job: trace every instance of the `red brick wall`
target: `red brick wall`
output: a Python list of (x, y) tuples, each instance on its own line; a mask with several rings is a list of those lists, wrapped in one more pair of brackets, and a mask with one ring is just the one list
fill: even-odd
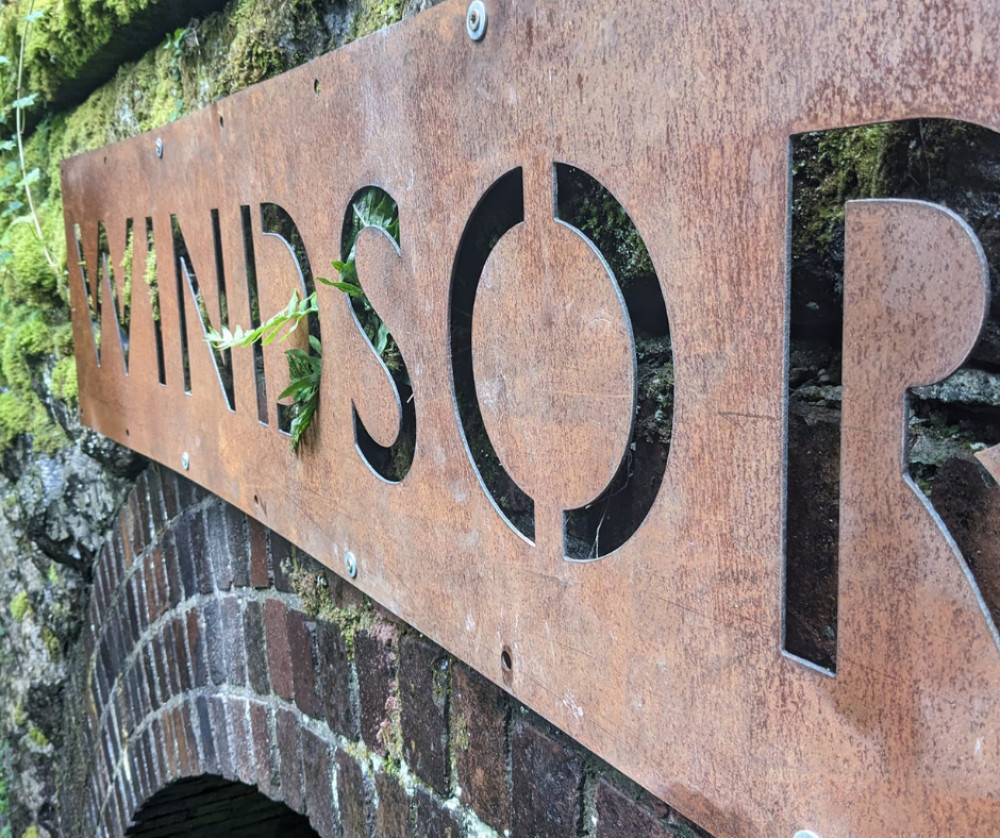
[(483, 678), (276, 535), (178, 475), (152, 466), (139, 480), (100, 558), (67, 706), (68, 748), (60, 778), (60, 816), (66, 835), (122, 837), (146, 800), (178, 779), (210, 774), (256, 786), (262, 793), (307, 816), (320, 836), (398, 838), (477, 838), (506, 834), (519, 838), (658, 838), (705, 835)]

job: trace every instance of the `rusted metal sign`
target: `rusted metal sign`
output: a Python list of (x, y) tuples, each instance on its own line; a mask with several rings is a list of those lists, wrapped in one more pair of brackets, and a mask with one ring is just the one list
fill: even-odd
[[(906, 387), (938, 380), (962, 361), (981, 327), (987, 296), (983, 258), (967, 227), (940, 207), (910, 202), (863, 202), (849, 207), (845, 307), (838, 670), (833, 676), (782, 652), (782, 622), (789, 136), (804, 131), (920, 116), (949, 116), (1000, 130), (1000, 16), (990, 0), (868, 0), (830, 4), (791, 0), (601, 3), (590, 0), (488, 2), (485, 38), (468, 37), (465, 3), (451, 2), (148, 135), (67, 161), (63, 175), (68, 244), (83, 257), (70, 271), (83, 420), (106, 435), (188, 475), (343, 573), (350, 558), (359, 587), (718, 836), (990, 835), (1000, 830), (1000, 656), (996, 632), (957, 549), (901, 468)], [(655, 491), (613, 539), (589, 513), (629, 468), (636, 395), (635, 310), (596, 248), (560, 214), (557, 189), (566, 166), (601, 183), (629, 213), (650, 252), (669, 319), (676, 405), (669, 460), (645, 471)], [(340, 257), (344, 213), (360, 188), (375, 184), (399, 202), (399, 247), (379, 229), (363, 230), (356, 247), (359, 281), (397, 342), (413, 392), (403, 396), (361, 331), (345, 294), (320, 285), (317, 322), (324, 348), (320, 404), (311, 438), (292, 454), (275, 403), (287, 373), (278, 348), (214, 356), (204, 330), (279, 310), (293, 289)], [(415, 452), (395, 479), (365, 453), (393, 448), (405, 420), (415, 422)], [(111, 288), (122, 286), (129, 251), (134, 280), (127, 330)], [(156, 296), (140, 292), (142, 276), (156, 280)], [(91, 314), (99, 311), (100, 348), (95, 347)], [(997, 474), (996, 451), (982, 457)]]

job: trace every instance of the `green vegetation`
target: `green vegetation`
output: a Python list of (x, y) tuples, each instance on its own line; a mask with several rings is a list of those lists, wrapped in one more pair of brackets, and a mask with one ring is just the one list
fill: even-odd
[(40, 748), (44, 748), (50, 745), (50, 741), (40, 729), (33, 725), (30, 725), (27, 736), (33, 744)]
[(0, 745), (0, 838), (11, 838), (11, 829), (9, 821), (9, 792), (7, 779), (9, 775), (9, 762), (6, 745)]
[[(164, 0), (107, 0), (100, 2), (65, 3), (60, 0), (36, 0), (33, 4), (40, 17), (37, 24), (25, 37), (25, 80), (28, 89), (35, 91), (48, 103), (64, 104), (79, 98), (108, 77), (126, 52), (135, 47), (126, 41), (129, 32), (146, 31), (165, 20), (189, 18), (202, 3), (169, 3)], [(0, 20), (5, 35), (10, 36), (19, 17), (24, 15), (29, 4), (15, 0), (3, 10)]]
[(70, 405), (75, 406), (78, 400), (78, 388), (77, 371), (75, 361), (72, 357), (62, 357), (55, 365), (52, 372), (51, 389), (54, 396)]
[(672, 437), (672, 420), (674, 404), (674, 369), (672, 363), (668, 362), (660, 366), (644, 365), (639, 383), (639, 403), (649, 406), (649, 413), (639, 419), (638, 433), (648, 442), (660, 442), (669, 445)]
[[(114, 0), (65, 4), (59, 0), (16, 0), (0, 9), (0, 250), (0, 451), (26, 435), (35, 449), (50, 453), (67, 442), (46, 404), (50, 395), (74, 407), (78, 394), (69, 323), (66, 248), (58, 164), (67, 157), (161, 126), (197, 108), (299, 64), (346, 41), (365, 35), (402, 17), (405, 5), (399, 0), (363, 0), (346, 29), (329, 28), (320, 9), (306, 0), (296, 0), (276, 5), (265, 0), (231, 0), (225, 11), (168, 31), (160, 44), (133, 63), (120, 64), (127, 33), (145, 33), (172, 9), (185, 22), (192, 14), (162, 0)], [(153, 300), (154, 317), (159, 313), (155, 252), (151, 252), (144, 275)], [(33, 193), (35, 224), (24, 192), (25, 180)], [(20, 166), (15, 134), (23, 137), (24, 167)], [(395, 367), (391, 340), (384, 353), (388, 366)], [(88, 98), (68, 111), (56, 110), (89, 94)], [(309, 376), (309, 361), (303, 360), (299, 380)], [(23, 70), (19, 94), (16, 71), (23, 55)], [(26, 120), (18, 132), (16, 124), (19, 115)], [(131, 271), (123, 264), (123, 275), (131, 279)]]
[[(348, 251), (344, 261), (333, 261), (333, 266), (341, 276), (339, 282), (316, 276), (315, 281), (336, 288), (349, 295), (360, 322), (378, 354), (398, 369), (400, 363), (398, 351), (385, 325), (371, 306), (361, 287), (356, 268), (356, 242), (361, 231), (367, 227), (376, 227), (383, 230), (399, 245), (399, 222), (397, 205), (385, 191), (373, 187), (362, 192), (352, 204), (352, 214), (344, 232), (344, 248)], [(292, 449), (296, 450), (311, 423), (319, 404), (319, 387), (322, 365), (322, 347), (319, 338), (311, 333), (308, 337), (310, 352), (298, 348), (286, 350), (290, 384), (277, 398), (291, 399), (292, 419), (290, 428)], [(302, 322), (319, 312), (315, 289), (302, 300), (296, 289), (285, 309), (273, 315), (260, 326), (247, 332), (239, 324), (232, 329), (211, 330), (206, 337), (216, 350), (223, 351), (238, 347), (245, 348), (258, 343), (265, 345), (286, 340)]]
[(796, 234), (792, 243), (793, 257), (800, 257), (807, 251), (828, 250), (842, 234), (845, 201), (852, 199), (882, 197), (890, 186), (886, 153), (901, 128), (892, 124), (882, 123), (860, 127), (807, 134), (796, 137), (792, 173), (794, 179), (793, 210)]
[(57, 661), (62, 655), (62, 644), (58, 636), (47, 626), (42, 626), (41, 631), (42, 639), (50, 658)]
[(10, 613), (15, 622), (22, 622), (31, 610), (27, 591), (21, 591), (12, 599), (9, 605)]
[(470, 736), (468, 720), (463, 712), (455, 712), (452, 717), (452, 728), (451, 735), (453, 747), (467, 752), (470, 746)]
[(4, 33), (17, 33), (13, 41), (4, 41), (11, 54), (0, 54), (3, 100), (0, 110), (0, 121), (11, 134), (0, 142), (0, 333), (0, 447), (5, 448), (19, 435), (29, 433), (36, 449), (49, 453), (64, 443), (64, 435), (48, 414), (38, 394), (45, 391), (43, 359), (55, 355), (55, 362), (70, 358), (71, 344), (60, 339), (58, 351), (54, 337), (64, 335), (60, 327), (69, 326), (62, 266), (66, 260), (61, 205), (58, 199), (58, 181), (48, 164), (53, 122), (45, 119), (25, 142), (25, 117), (39, 97), (25, 87), (25, 43), (45, 15), (30, 4), (25, 15), (10, 20), (10, 7), (4, 10)]
[(351, 40), (366, 36), (403, 19), (404, 3), (400, 0), (362, 0), (360, 11), (354, 21), (351, 34)]
[(390, 371), (395, 372), (401, 370), (401, 359), (397, 347), (384, 323), (372, 307), (361, 287), (356, 268), (356, 244), (361, 231), (369, 226), (380, 229), (390, 236), (398, 247), (400, 240), (398, 205), (387, 193), (375, 186), (361, 191), (352, 203), (349, 218), (343, 234), (343, 249), (347, 251), (344, 261), (333, 261), (333, 266), (339, 273), (341, 282), (330, 283), (351, 296), (352, 305), (362, 327), (377, 353), (382, 357)]
[(608, 262), (609, 267), (623, 290), (644, 282), (656, 282), (655, 273), (649, 253), (638, 231), (622, 205), (596, 179), (564, 177), (560, 183), (562, 190), (559, 196), (559, 216), (565, 220), (572, 219), (572, 224), (590, 239)]
[(283, 568), (290, 580), (293, 592), (300, 598), (303, 611), (311, 618), (337, 624), (340, 628), (344, 638), (348, 658), (353, 661), (355, 656), (355, 640), (359, 631), (371, 631), (379, 620), (370, 600), (365, 599), (361, 605), (342, 606), (338, 603), (330, 586), (327, 573), (313, 564), (312, 569), (299, 565), (297, 561), (293, 561)]
[[(310, 425), (318, 405), (321, 368), (322, 347), (318, 338), (310, 334), (308, 340), (310, 351), (295, 348), (286, 350), (290, 385), (278, 395), (278, 399), (291, 399), (292, 417), (290, 428), (292, 450), (297, 450), (299, 443)], [(246, 333), (239, 324), (231, 331), (227, 326), (220, 332), (211, 329), (207, 334), (207, 340), (216, 350), (223, 351), (238, 347), (249, 347), (257, 343), (268, 345), (275, 341), (282, 342), (295, 332), (299, 324), (319, 311), (315, 291), (301, 299), (298, 290), (294, 291), (287, 307), (275, 314), (259, 327)], [(317, 276), (318, 280), (330, 285), (335, 284)]]

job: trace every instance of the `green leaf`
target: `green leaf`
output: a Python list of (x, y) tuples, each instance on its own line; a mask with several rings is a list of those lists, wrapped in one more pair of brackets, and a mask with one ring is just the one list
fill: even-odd
[(330, 264), (337, 270), (340, 275), (341, 282), (350, 282), (356, 285), (358, 284), (356, 264), (354, 260), (352, 247), (351, 257), (345, 262), (335, 261)]
[(331, 282), (330, 285), (338, 289), (352, 297), (359, 298), (366, 297), (363, 291), (359, 286), (345, 282)]
[(4, 152), (13, 150), (16, 146), (16, 141), (12, 139), (8, 140), (0, 141), (0, 152)]
[(279, 394), (278, 400), (292, 397), (302, 389), (300, 384), (298, 382), (294, 382)]
[(21, 180), (15, 185), (19, 188), (24, 188), (40, 180), (41, 176), (41, 172), (39, 168), (35, 168), (28, 172), (27, 172)]
[(296, 449), (302, 437), (308, 429), (316, 409), (318, 401), (314, 399), (304, 404), (298, 409), (290, 427), (292, 450)]
[(5, 218), (9, 217), (24, 207), (24, 202), (17, 200), (11, 200), (7, 205), (3, 212), (0, 214), (0, 218)]
[(23, 17), (23, 21), (27, 23), (31, 23), (36, 22), (44, 17), (45, 13), (45, 9), (37, 9)]
[(263, 330), (261, 334), (261, 343), (265, 346), (269, 345), (275, 341), (279, 336), (282, 328), (288, 320), (285, 319), (280, 322), (271, 323), (265, 328)]
[(33, 105), (38, 96), (38, 93), (31, 93), (26, 96), (16, 99), (11, 103), (11, 107), (15, 109), (24, 109)]

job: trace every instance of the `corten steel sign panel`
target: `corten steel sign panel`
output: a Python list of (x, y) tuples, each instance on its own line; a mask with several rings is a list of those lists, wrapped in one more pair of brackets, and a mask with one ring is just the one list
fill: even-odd
[[(961, 362), (981, 329), (987, 293), (982, 255), (967, 229), (945, 210), (913, 202), (864, 202), (849, 207), (845, 308), (838, 672), (832, 677), (782, 652), (783, 520), (789, 137), (803, 131), (922, 116), (951, 117), (1000, 130), (1000, 19), (992, 2), (704, 2), (490, 2), (486, 37), (475, 43), (466, 34), (465, 5), (451, 2), (148, 135), (73, 159), (62, 169), (70, 253), (78, 226), (89, 283), (105, 282), (99, 366), (82, 273), (72, 258), (70, 273), (83, 420), (95, 429), (188, 475), (343, 573), (348, 551), (358, 560), (356, 585), (719, 836), (789, 835), (808, 828), (822, 837), (993, 834), (1000, 823), (1000, 657), (995, 629), (952, 542), (902, 472), (905, 388), (940, 379)], [(210, 317), (218, 326), (221, 270), (230, 323), (250, 324), (249, 263), (265, 316), (283, 306), (300, 277), (286, 241), (261, 229), (261, 205), (278, 204), (295, 221), (316, 273), (339, 256), (343, 214), (355, 192), (375, 183), (399, 201), (400, 250), (383, 234), (365, 230), (358, 245), (358, 271), (369, 298), (397, 340), (413, 385), (417, 441), (411, 469), (398, 484), (377, 476), (355, 448), (355, 416), (382, 445), (396, 438), (399, 398), (339, 290), (319, 287), (319, 322), (326, 353), (314, 436), (297, 456), (278, 429), (273, 396), (284, 386), (280, 354), (264, 354), (270, 403), (259, 417), (253, 351), (233, 351), (233, 409), (219, 383), (187, 274), (175, 275), (170, 230), (176, 217)], [(624, 455), (635, 402), (635, 356), (628, 312), (598, 255), (552, 216), (555, 165), (579, 166), (608, 188), (632, 217), (652, 255), (669, 315), (676, 379), (673, 441), (659, 493), (634, 535), (599, 561), (565, 559), (562, 514), (598, 496)], [(534, 538), (512, 528), (483, 487), (462, 432), (459, 350), (471, 353), (483, 423), (507, 470), (534, 501)], [(453, 275), (467, 226), (497, 182), (517, 184), (515, 219), (484, 261), (469, 336), (458, 346)], [(150, 295), (133, 293), (127, 375), (105, 274), (98, 269), (98, 222), (105, 227), (111, 264), (121, 264), (132, 218), (134, 278), (145, 274), (147, 217), (156, 246), (163, 384)], [(186, 391), (181, 326), (188, 340), (190, 393)]]

